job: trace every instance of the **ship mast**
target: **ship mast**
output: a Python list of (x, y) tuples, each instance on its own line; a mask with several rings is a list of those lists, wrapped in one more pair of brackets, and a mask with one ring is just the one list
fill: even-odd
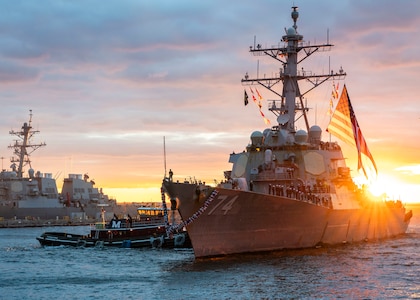
[[(309, 124), (307, 116), (308, 109), (304, 103), (303, 96), (326, 81), (332, 78), (339, 80), (344, 78), (346, 74), (341, 68), (338, 73), (331, 71), (327, 74), (317, 75), (304, 71), (303, 69), (298, 71), (298, 65), (315, 52), (325, 51), (329, 51), (333, 45), (328, 43), (320, 45), (311, 45), (303, 43), (303, 36), (297, 33), (298, 7), (293, 6), (291, 16), (294, 22), (293, 26), (286, 30), (286, 35), (282, 36), (283, 47), (275, 46), (268, 48), (262, 48), (261, 43), (250, 47), (250, 52), (256, 56), (267, 55), (283, 64), (281, 69), (273, 77), (253, 78), (249, 78), (248, 72), (241, 81), (243, 85), (252, 85), (256, 83), (264, 87), (278, 96), (281, 100), (269, 100), (269, 109), (277, 116), (278, 128), (286, 130), (291, 133), (295, 133), (295, 122), (303, 116), (306, 126), (306, 128), (309, 132)], [(301, 92), (298, 83), (301, 80), (306, 80), (312, 85), (307, 91)], [(282, 94), (280, 94), (273, 88), (279, 83), (283, 83)], [(303, 57), (299, 59), (298, 53), (303, 51)]]
[[(33, 130), (31, 125), (32, 119), (32, 110), (30, 110), (30, 114), (29, 123), (24, 123), (20, 131), (9, 131), (9, 134), (17, 136), (19, 139), (14, 141), (16, 142), (12, 145), (9, 145), (8, 148), (13, 149), (13, 152), (16, 157), (11, 157), (12, 166), (13, 170), (17, 173), (17, 177), (22, 178), (23, 176), (23, 167), (28, 164), (31, 168), (30, 154), (39, 148), (46, 145), (46, 143), (35, 144), (31, 144), (31, 139), (34, 134), (39, 133), (39, 131)], [(16, 163), (18, 163), (18, 167), (16, 170)], [(28, 149), (32, 149), (32, 150), (28, 152)]]

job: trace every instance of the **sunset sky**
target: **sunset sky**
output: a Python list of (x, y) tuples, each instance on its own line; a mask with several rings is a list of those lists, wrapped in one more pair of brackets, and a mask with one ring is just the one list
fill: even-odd
[[(41, 132), (34, 137), (34, 142), (46, 142), (47, 146), (34, 152), (32, 167), (37, 171), (52, 173), (61, 189), (63, 177), (69, 173), (87, 173), (104, 191), (121, 202), (160, 201), (160, 184), (165, 173), (163, 142), (165, 136), (167, 172), (171, 168), (176, 179), (195, 177), (209, 183), (223, 178), (223, 172), (232, 166), (228, 163), (229, 153), (244, 151), (253, 130), (263, 131), (266, 127), (255, 105), (244, 106), (241, 80), (247, 71), (254, 78), (259, 64), (259, 74), (275, 74), (281, 66), (266, 58), (251, 56), (248, 48), (256, 41), (264, 46), (278, 45), (287, 28), (292, 27), (291, 6), (299, 6), (298, 32), (304, 36), (304, 40), (315, 44), (329, 42), (335, 45), (331, 51), (312, 56), (302, 65), (305, 69), (319, 74), (343, 68), (347, 76), (340, 86), (346, 85), (360, 126), (378, 167), (379, 175), (376, 192), (385, 192), (406, 202), (420, 202), (420, 0), (294, 1), (263, 0), (259, 1), (182, 0), (118, 1), (86, 0), (0, 1), (0, 89), (1, 107), (0, 130), (0, 153), (3, 169), (9, 169), (12, 152), (7, 147), (13, 140), (9, 130), (18, 130), (29, 118), (29, 109), (33, 111), (33, 127)], [(309, 108), (309, 120), (325, 129), (330, 118), (327, 114), (333, 82), (328, 82), (306, 96)], [(343, 148), (349, 166), (354, 172), (358, 163), (351, 149)], [(263, 111), (273, 124), (276, 120), (264, 104)], [(260, 92), (265, 99), (275, 99), (261, 87)], [(324, 130), (323, 139), (328, 140), (328, 135)]]

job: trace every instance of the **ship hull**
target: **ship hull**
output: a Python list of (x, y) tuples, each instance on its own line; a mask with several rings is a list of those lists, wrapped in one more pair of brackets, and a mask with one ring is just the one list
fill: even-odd
[[(163, 233), (156, 231), (161, 236), (157, 236), (149, 234), (132, 232), (130, 236), (118, 237), (111, 239), (107, 238), (93, 238), (88, 236), (62, 232), (46, 232), (36, 238), (42, 246), (63, 246), (86, 247), (109, 247), (132, 248), (142, 248), (146, 247), (153, 248), (190, 248), (189, 238), (187, 233), (179, 233), (172, 237), (165, 237)], [(125, 235), (122, 232), (121, 236)]]
[[(4, 219), (30, 219), (51, 220), (69, 218), (69, 220), (76, 219), (99, 219), (100, 217), (102, 207), (97, 206), (83, 207), (51, 207), (15, 208), (7, 206), (0, 206), (0, 217)], [(108, 215), (112, 216), (113, 214), (122, 215), (128, 215), (126, 214), (136, 215), (137, 205), (133, 204), (128, 205), (122, 205), (106, 206), (105, 209)]]
[[(170, 182), (164, 182), (164, 187), (172, 199), (178, 199), (178, 209), (184, 221), (190, 219), (195, 214), (194, 220), (186, 226), (193, 246), (196, 257), (207, 257), (239, 253), (268, 251), (286, 249), (308, 248), (323, 244), (333, 245), (349, 242), (382, 239), (399, 235), (406, 232), (409, 221), (404, 208), (382, 202), (371, 202), (362, 208), (350, 209), (336, 209), (290, 198), (238, 190), (217, 188), (217, 194), (209, 204), (208, 197), (200, 197), (196, 192), (197, 186), (193, 184), (182, 184)], [(201, 208), (202, 212), (197, 217), (197, 212)]]
[(58, 218), (62, 219), (64, 217), (69, 217), (75, 214), (82, 214), (83, 212), (82, 208), (70, 207), (60, 207), (62, 208), (54, 207), (47, 207), (25, 208), (12, 208), (4, 206), (0, 208), (0, 216), (6, 219), (12, 219), (14, 218), (19, 219), (32, 218), (45, 220), (49, 220)]

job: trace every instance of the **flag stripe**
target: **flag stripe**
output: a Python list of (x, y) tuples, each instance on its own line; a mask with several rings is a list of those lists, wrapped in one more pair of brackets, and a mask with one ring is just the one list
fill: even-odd
[(351, 145), (356, 146), (358, 153), (358, 170), (362, 169), (362, 170), (367, 178), (367, 174), (364, 166), (363, 166), (361, 154), (366, 155), (370, 160), (377, 174), (377, 168), (372, 155), (369, 150), (366, 142), (364, 138), (352, 107), (347, 91), (345, 84), (343, 90), (335, 111), (327, 128), (327, 131)]
[(328, 132), (338, 137), (347, 143), (353, 146), (355, 146), (355, 141), (354, 137), (351, 123), (344, 121), (341, 117), (336, 115), (337, 118), (332, 118), (330, 123), (327, 129)]
[(336, 128), (332, 129), (333, 128), (329, 128), (327, 131), (332, 134), (338, 138), (342, 140), (346, 143), (352, 146), (356, 146), (355, 143), (354, 138), (352, 139), (347, 136), (349, 135), (343, 134), (342, 134), (340, 130)]
[(353, 129), (350, 118), (350, 111), (347, 104), (347, 97), (343, 97), (344, 91), (343, 89), (343, 93), (339, 101), (331, 119), (330, 123), (327, 128), (327, 131), (332, 134), (339, 138), (350, 145), (355, 146), (355, 140), (354, 136)]

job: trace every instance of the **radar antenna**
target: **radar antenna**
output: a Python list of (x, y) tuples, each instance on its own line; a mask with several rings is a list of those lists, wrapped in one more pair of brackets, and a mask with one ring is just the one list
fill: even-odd
[[(31, 125), (32, 119), (32, 110), (30, 110), (30, 115), (29, 122), (22, 125), (21, 131), (15, 131), (13, 130), (9, 131), (9, 134), (14, 135), (18, 137), (13, 144), (8, 146), (9, 149), (13, 149), (13, 152), (15, 156), (11, 158), (12, 168), (17, 174), (17, 177), (22, 178), (23, 176), (23, 167), (27, 165), (31, 168), (30, 154), (36, 150), (41, 147), (46, 146), (45, 142), (37, 144), (31, 144), (31, 139), (35, 133), (39, 133), (39, 131), (33, 130)], [(16, 169), (16, 162), (19, 165)], [(29, 152), (28, 149), (32, 149)]]
[[(276, 115), (279, 124), (278, 128), (285, 129), (292, 133), (295, 132), (295, 122), (303, 116), (308, 132), (309, 130), (309, 122), (307, 116), (308, 109), (304, 100), (305, 95), (329, 79), (339, 80), (344, 78), (346, 74), (341, 68), (339, 72), (330, 71), (326, 74), (316, 75), (309, 71), (302, 69), (298, 69), (298, 65), (314, 53), (324, 51), (329, 51), (333, 45), (329, 43), (329, 37), (327, 37), (327, 43), (323, 44), (313, 45), (303, 41), (303, 36), (298, 33), (297, 28), (297, 20), (299, 16), (298, 7), (293, 5), (291, 15), (293, 22), (293, 26), (286, 30), (286, 34), (282, 38), (283, 46), (276, 45), (266, 48), (261, 47), (259, 42), (255, 48), (255, 38), (254, 41), (254, 46), (250, 46), (250, 51), (254, 56), (266, 55), (281, 63), (282, 65), (278, 72), (270, 76), (264, 76), (261, 78), (258, 73), (256, 78), (252, 78), (247, 74), (241, 81), (243, 85), (248, 85), (259, 84), (277, 96), (279, 100), (269, 100), (268, 109)], [(310, 86), (306, 91), (300, 91), (299, 82), (303, 80), (307, 81)], [(278, 83), (282, 83), (282, 92), (276, 90), (275, 88)]]

